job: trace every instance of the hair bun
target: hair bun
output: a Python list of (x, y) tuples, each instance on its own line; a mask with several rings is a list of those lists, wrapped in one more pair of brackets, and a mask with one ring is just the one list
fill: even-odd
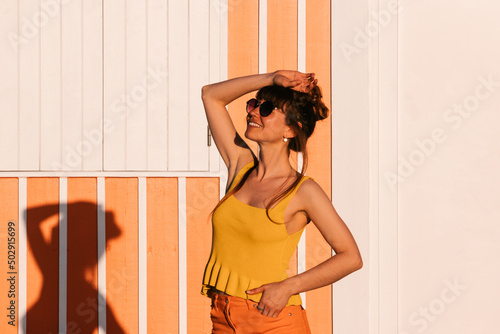
[(322, 100), (322, 94), (321, 90), (319, 86), (314, 86), (312, 90), (309, 93), (312, 99), (313, 106), (313, 110), (316, 117), (316, 120), (322, 120), (328, 117), (328, 114), (329, 110)]

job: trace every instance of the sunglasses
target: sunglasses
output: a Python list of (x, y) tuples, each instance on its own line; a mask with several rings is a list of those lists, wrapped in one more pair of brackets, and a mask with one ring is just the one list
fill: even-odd
[(265, 117), (269, 116), (276, 107), (272, 103), (268, 101), (260, 102), (257, 99), (253, 98), (249, 100), (248, 99), (246, 109), (247, 113), (251, 112), (256, 108), (260, 106), (259, 112), (261, 117)]

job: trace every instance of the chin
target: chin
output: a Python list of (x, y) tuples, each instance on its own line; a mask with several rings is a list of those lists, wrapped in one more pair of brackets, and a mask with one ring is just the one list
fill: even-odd
[(255, 142), (257, 141), (257, 137), (256, 139), (255, 136), (253, 136), (251, 132), (253, 132), (248, 130), (250, 129), (247, 129), (244, 134), (245, 138)]

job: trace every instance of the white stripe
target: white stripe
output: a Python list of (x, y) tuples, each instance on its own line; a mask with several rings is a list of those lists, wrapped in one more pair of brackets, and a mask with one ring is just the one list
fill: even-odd
[(297, 155), (297, 169), (300, 174), (302, 172), (303, 158), (303, 154), (300, 152), (298, 152)]
[(267, 73), (267, 0), (259, 0), (259, 73)]
[(19, 249), (18, 254), (18, 308), (19, 312), (18, 317), (18, 334), (25, 334), (26, 324), (26, 314), (27, 302), (26, 298), (27, 294), (27, 215), (26, 211), (27, 207), (27, 178), (19, 178), (18, 191), (19, 199), (18, 203), (19, 207), (18, 228), (18, 245)]
[(146, 178), (138, 177), (139, 215), (139, 276), (139, 334), (147, 334), (147, 187)]
[[(220, 177), (219, 178), (219, 199), (221, 199), (225, 196), (227, 183), (227, 169), (224, 169), (221, 173)], [(222, 162), (221, 165), (223, 165)]]
[[(297, 273), (299, 274), (306, 271), (306, 236), (307, 230), (305, 229), (299, 241), (297, 248), (297, 266), (298, 270)], [(303, 155), (300, 151), (297, 155), (298, 172), (302, 172)], [(306, 292), (300, 293), (302, 301), (303, 307), (306, 308)]]
[(59, 333), (66, 333), (67, 300), (67, 231), (68, 227), (67, 210), (67, 178), (60, 178), (59, 181), (59, 307)]
[(179, 333), (183, 334), (187, 333), (187, 258), (186, 251), (187, 253), (186, 236), (186, 178), (178, 178), (178, 204), (179, 220), (178, 225), (179, 241)]
[[(306, 72), (306, 4), (305, 0), (298, 0), (297, 7), (297, 46), (297, 69), (301, 72)], [(299, 241), (297, 251), (298, 273), (299, 274), (306, 271), (306, 236), (307, 230), (304, 231)], [(302, 153), (297, 154), (298, 171), (302, 172), (303, 157)], [(306, 308), (306, 293), (302, 292), (301, 296), (303, 307)]]
[(99, 258), (98, 259), (98, 291), (99, 295), (98, 302), (98, 316), (99, 334), (106, 334), (106, 255), (105, 251), (106, 247), (105, 226), (105, 179), (100, 176), (97, 180), (97, 202), (98, 206), (97, 219), (97, 249)]
[[(298, 274), (302, 273), (306, 271), (306, 230), (304, 230), (297, 247), (297, 254), (298, 270)], [(302, 300), (302, 304), (305, 309), (306, 307), (306, 294), (307, 293), (304, 292), (300, 293), (300, 295)]]
[(305, 72), (306, 70), (306, 0), (298, 0), (298, 19), (297, 24), (298, 34), (297, 38), (298, 46), (298, 51), (297, 55), (298, 57), (298, 61), (297, 65), (298, 71)]

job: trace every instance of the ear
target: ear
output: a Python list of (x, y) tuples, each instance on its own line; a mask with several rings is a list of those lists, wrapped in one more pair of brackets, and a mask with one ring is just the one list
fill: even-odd
[[(285, 137), (290, 139), (296, 137), (297, 135), (296, 131), (295, 129), (291, 127), (287, 127), (285, 134), (284, 138)], [(299, 126), (302, 130), (302, 125), (299, 121), (298, 124)]]

